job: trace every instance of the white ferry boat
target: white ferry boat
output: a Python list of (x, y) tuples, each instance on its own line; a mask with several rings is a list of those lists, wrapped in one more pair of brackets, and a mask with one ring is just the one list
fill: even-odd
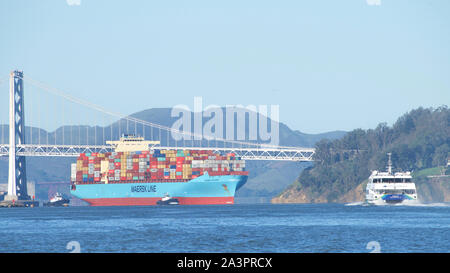
[(373, 171), (369, 178), (369, 181), (366, 188), (366, 203), (374, 205), (401, 204), (413, 204), (418, 202), (416, 188), (415, 184), (412, 180), (411, 172), (397, 172), (393, 173), (392, 168), (391, 153), (387, 153), (389, 158), (387, 172)]

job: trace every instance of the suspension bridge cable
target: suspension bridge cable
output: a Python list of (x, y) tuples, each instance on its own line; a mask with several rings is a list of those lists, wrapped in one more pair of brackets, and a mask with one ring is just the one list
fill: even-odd
[(37, 98), (38, 108), (38, 143), (40, 146), (41, 142), (40, 144), (41, 123), (40, 119), (41, 113), (40, 101), (40, 97), (38, 94)]
[(65, 129), (64, 131), (65, 127), (64, 114), (65, 111), (63, 103), (64, 103), (64, 101), (63, 99), (60, 106), (62, 110), (61, 112), (62, 120), (62, 143), (64, 146), (64, 139), (65, 135), (64, 133)]
[[(77, 104), (83, 105), (90, 108), (108, 115), (115, 116), (121, 119), (125, 119), (128, 124), (128, 121), (132, 121), (147, 125), (148, 126), (156, 128), (170, 132), (189, 136), (193, 139), (195, 137), (199, 138), (203, 138), (203, 136), (195, 133), (183, 131), (143, 120), (135, 118), (131, 116), (124, 115), (120, 113), (110, 111), (100, 106), (72, 96), (58, 89), (52, 87), (46, 84), (32, 79), (28, 76), (24, 76), (23, 79), (31, 84), (41, 88), (46, 91), (55, 95), (60, 96)], [(264, 148), (300, 148), (298, 147), (294, 147), (282, 146), (266, 144), (246, 142), (233, 140), (229, 140), (221, 138), (217, 138), (217, 141), (224, 142), (222, 143), (239, 144)], [(119, 124), (121, 123), (119, 119)]]
[[(112, 142), (113, 132), (113, 119), (111, 123), (110, 122), (110, 126), (111, 132), (110, 139)], [(112, 120), (112, 117), (111, 118)]]
[[(32, 143), (32, 134), (33, 128), (31, 122), (30, 123), (29, 127), (30, 131), (30, 137), (29, 141), (31, 145)], [(29, 117), (31, 117), (33, 113), (32, 112), (32, 104), (31, 102), (29, 106), (30, 108), (30, 113)], [(22, 92), (22, 102), (24, 105), (24, 95)], [(22, 121), (22, 123), (24, 126), (25, 129), (25, 121)], [(31, 97), (33, 94), (33, 92), (31, 92)], [(33, 101), (32, 99), (29, 101)], [(25, 113), (24, 116), (25, 118)], [(23, 112), (23, 109), (22, 110)], [(26, 136), (26, 133), (25, 134)]]

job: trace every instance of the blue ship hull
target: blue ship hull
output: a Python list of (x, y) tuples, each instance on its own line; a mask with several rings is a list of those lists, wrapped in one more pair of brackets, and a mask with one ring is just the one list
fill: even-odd
[(196, 204), (194, 205), (215, 204), (233, 204), (236, 191), (245, 184), (247, 180), (247, 176), (239, 175), (232, 175), (210, 176), (206, 174), (186, 182), (151, 182), (92, 184), (77, 184), (71, 191), (72, 195), (87, 202), (93, 206), (114, 206), (137, 205), (155, 205), (165, 194), (169, 194), (173, 198), (179, 199), (179, 205)]

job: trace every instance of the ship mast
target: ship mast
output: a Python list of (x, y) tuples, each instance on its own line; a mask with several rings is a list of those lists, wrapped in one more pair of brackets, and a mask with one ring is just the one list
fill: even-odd
[(388, 157), (388, 173), (391, 174), (392, 172), (392, 167), (391, 154), (393, 153), (387, 153)]

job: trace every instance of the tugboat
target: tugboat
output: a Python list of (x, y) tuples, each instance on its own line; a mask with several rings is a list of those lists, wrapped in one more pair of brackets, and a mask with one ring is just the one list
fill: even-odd
[(171, 198), (169, 194), (167, 192), (162, 199), (157, 201), (157, 205), (179, 205), (179, 203), (178, 199), (174, 198)]
[(56, 193), (54, 197), (50, 199), (50, 201), (43, 204), (44, 206), (53, 207), (58, 207), (62, 206), (66, 207), (69, 205), (70, 201), (71, 200), (63, 198), (62, 194), (58, 193)]

